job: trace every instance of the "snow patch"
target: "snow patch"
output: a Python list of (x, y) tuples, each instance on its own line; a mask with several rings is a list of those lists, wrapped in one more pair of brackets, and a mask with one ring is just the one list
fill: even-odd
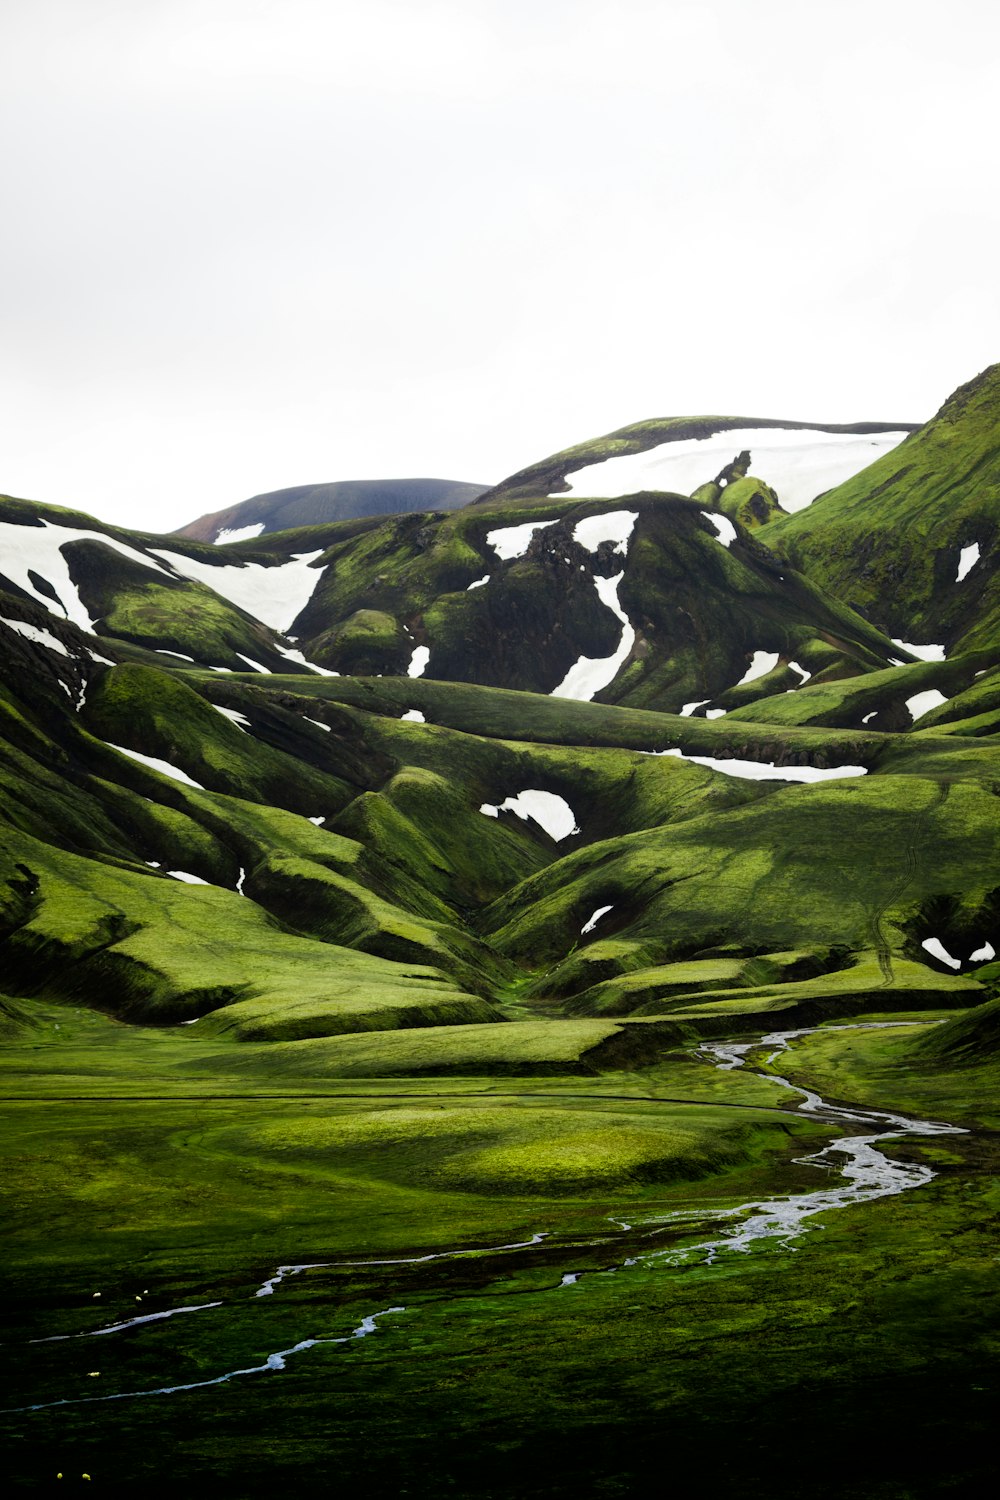
[(972, 961), (991, 961), (996, 957), (993, 945), (988, 941), (970, 955)]
[(271, 670), (240, 652), (234, 653), (255, 671), (262, 674), (269, 675)]
[(224, 707), (220, 705), (212, 704), (216, 711), (230, 720), (245, 732), (250, 726), (250, 722), (246, 715), (239, 711)]
[(573, 533), (574, 540), (588, 551), (595, 553), (600, 545), (606, 542), (615, 543), (613, 550), (624, 556), (638, 516), (638, 512), (623, 510), (603, 513), (587, 517), (576, 524)]
[(800, 677), (800, 684), (810, 680), (812, 674), (795, 661), (791, 661), (787, 664), (789, 669)]
[(724, 759), (684, 754), (679, 748), (658, 752), (641, 752), (665, 756), (673, 756), (729, 775), (752, 780), (778, 780), (810, 783), (859, 776), (867, 774), (867, 768), (859, 766), (847, 766), (824, 768), (805, 766), (777, 766), (772, 762), (760, 762), (742, 759)]
[(499, 807), (484, 803), (479, 809), (485, 816), (498, 817), (501, 811), (511, 811), (523, 821), (534, 820), (555, 841), (559, 841), (573, 834), (580, 832), (569, 804), (559, 795), (540, 790), (527, 789), (514, 796), (508, 796)]
[(166, 871), (167, 875), (181, 882), (196, 885), (206, 885), (210, 883), (199, 877), (188, 872), (180, 871)]
[[(574, 495), (599, 498), (619, 498), (649, 489), (689, 495), (700, 485), (712, 480), (721, 468), (743, 450), (751, 451), (750, 473), (774, 487), (786, 512), (803, 509), (818, 495), (849, 478), (897, 446), (908, 434), (901, 431), (866, 435), (825, 433), (815, 429), (749, 428), (724, 430), (701, 439), (669, 440), (645, 452), (611, 458), (567, 474)], [(565, 492), (552, 498), (566, 499)]]
[(289, 630), (312, 596), (325, 571), (312, 566), (324, 549), (294, 555), (288, 562), (271, 566), (253, 562), (217, 566), (165, 549), (150, 549), (158, 556), (170, 564), (175, 572), (205, 585), (256, 619), (282, 633)]
[(48, 631), (42, 627), (32, 626), (26, 622), (9, 620), (0, 616), (3, 623), (29, 641), (55, 651), (69, 658), (70, 653), (66, 646)]
[(580, 930), (581, 936), (593, 931), (600, 919), (608, 913), (613, 910), (613, 905), (606, 905), (598, 908)]
[(868, 723), (878, 715), (879, 709), (871, 711), (862, 717), (861, 722), (863, 726)]
[(750, 666), (744, 675), (735, 686), (739, 687), (750, 683), (766, 675), (776, 668), (778, 661), (778, 653), (774, 652), (755, 651)]
[(921, 946), (924, 950), (951, 968), (957, 970), (961, 968), (961, 962), (950, 955), (938, 938), (930, 938), (922, 941)]
[(423, 676), (429, 663), (430, 651), (427, 646), (417, 646), (413, 651), (410, 662), (407, 668), (407, 675), (411, 678), (418, 678)]
[[(61, 549), (70, 542), (89, 540), (104, 545), (146, 568), (169, 577), (168, 571), (147, 555), (101, 532), (58, 526), (44, 519), (40, 527), (0, 522), (0, 571), (53, 614), (59, 611), (86, 632), (92, 633), (96, 619), (92, 621), (70, 576), (68, 563)], [(52, 598), (38, 590), (28, 576), (29, 570), (44, 578), (52, 587), (59, 600), (58, 607)]]
[(308, 818), (311, 823), (318, 827), (322, 826), (325, 822), (325, 816), (312, 816)]
[(595, 587), (601, 600), (623, 625), (619, 646), (612, 656), (600, 660), (581, 656), (550, 696), (586, 701), (591, 701), (596, 693), (610, 685), (631, 651), (635, 638), (635, 631), (619, 603), (618, 590), (624, 576), (623, 571), (611, 578), (594, 578)]
[(683, 705), (680, 711), (680, 717), (690, 717), (697, 708), (704, 706), (712, 700), (711, 699), (699, 700), (689, 703)]
[(738, 537), (736, 527), (728, 517), (709, 512), (703, 512), (716, 531), (718, 540), (722, 546), (728, 549)]
[(929, 689), (905, 700), (913, 722), (931, 710), (948, 702), (948, 697), (936, 689)]
[(199, 790), (204, 790), (203, 786), (195, 781), (182, 770), (163, 760), (147, 756), (135, 751), (111, 742), (106, 742), (109, 747), (157, 772), (177, 781)]
[(214, 539), (214, 545), (223, 545), (256, 538), (263, 532), (266, 523), (260, 522), (237, 528), (222, 528)]
[(556, 520), (532, 522), (494, 529), (487, 533), (486, 540), (488, 544), (502, 561), (513, 560), (525, 555), (535, 532), (556, 524)]
[(469, 584), (466, 591), (470, 591), (485, 586), (490, 580), (491, 575), (489, 573)]
[(332, 732), (330, 726), (323, 722), (316, 720), (305, 715), (303, 715), (304, 720), (312, 724), (316, 727), (326, 732)]
[(193, 663), (194, 658), (185, 654), (162, 648), (156, 648), (156, 654), (162, 654)]
[(961, 582), (978, 563), (981, 556), (980, 546), (978, 542), (962, 548), (955, 582)]
[(728, 711), (724, 709), (719, 708), (715, 709), (707, 709), (705, 715), (706, 719), (713, 720), (725, 716)]
[(426, 722), (424, 714), (417, 709), (410, 709), (401, 716), (401, 720), (411, 722), (422, 723)]
[(930, 662), (942, 661), (946, 660), (944, 647), (939, 645), (918, 645), (909, 643), (893, 638), (893, 644), (922, 660)]
[(334, 670), (325, 668), (307, 660), (301, 650), (285, 648), (276, 642), (273, 642), (274, 649), (285, 658), (304, 666), (312, 672), (318, 675), (337, 678), (340, 674)]

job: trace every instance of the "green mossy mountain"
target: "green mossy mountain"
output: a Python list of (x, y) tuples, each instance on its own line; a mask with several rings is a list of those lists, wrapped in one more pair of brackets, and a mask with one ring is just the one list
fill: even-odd
[[(907, 641), (943, 643), (948, 653), (995, 645), (1000, 624), (1000, 592), (995, 565), (1000, 531), (1000, 364), (991, 366), (951, 396), (933, 419), (890, 453), (798, 514), (771, 520), (762, 536), (769, 548), (859, 610), (882, 629)], [(963, 549), (975, 547), (978, 558), (959, 581)]]
[[(316, 943), (328, 944), (332, 976), (351, 951), (388, 964), (413, 964), (475, 1019), (569, 1006), (573, 1014), (633, 1016), (780, 1005), (856, 1009), (861, 999), (928, 992), (968, 1004), (969, 988), (922, 945), (935, 939), (961, 968), (998, 937), (995, 783), (1000, 730), (1000, 633), (989, 624), (996, 497), (988, 486), (1000, 389), (994, 369), (955, 394), (937, 417), (859, 475), (790, 517), (743, 457), (693, 497), (649, 492), (604, 502), (541, 492), (595, 459), (747, 427), (747, 418), (642, 423), (524, 471), (464, 509), (341, 522), (221, 548), (121, 531), (68, 511), (0, 501), (0, 538), (13, 565), (0, 579), (3, 818), (34, 850), (8, 865), (9, 951), (50, 953), (26, 994), (57, 996), (64, 892), (81, 884), (94, 911), (71, 936), (75, 991), (103, 1010), (146, 1021), (192, 1009), (232, 1036), (280, 1035), (273, 985), (256, 998), (216, 974), (192, 989), (185, 964), (172, 969), (177, 927), (213, 928), (218, 889), (238, 894), (235, 913), (260, 912), (283, 944), (304, 943), (301, 987), (287, 982), (288, 1022), (298, 1037), (357, 1025), (332, 990), (327, 1015), (308, 973)], [(984, 550), (969, 575), (986, 605), (942, 661), (916, 658), (900, 640), (928, 639), (927, 588), (971, 527)], [(561, 803), (570, 819), (558, 837), (516, 802), (522, 791)], [(615, 659), (596, 686), (564, 689), (584, 663)], [(159, 947), (161, 972), (150, 982), (136, 933)], [(125, 974), (122, 1004), (86, 974)], [(148, 902), (140, 893), (181, 882), (183, 900)], [(403, 983), (399, 1008), (409, 1026), (420, 1013)], [(787, 972), (771, 954), (800, 955)], [(925, 977), (899, 985), (907, 964)]]
[[(7, 1095), (0, 1161), (11, 1238), (5, 1288), (22, 1372), (1, 1412), (17, 1485), (42, 1493), (55, 1473), (89, 1473), (124, 1496), (176, 1466), (175, 1482), (237, 1494), (330, 1493), (498, 1496), (654, 1493), (675, 1470), (697, 1491), (772, 1496), (774, 1451), (834, 1458), (807, 1486), (820, 1497), (956, 1494), (955, 1466), (859, 1484), (835, 1457), (872, 1402), (891, 1429), (941, 1420), (966, 1455), (981, 1428), (963, 1403), (990, 1388), (1000, 930), (1000, 617), (996, 608), (1000, 386), (996, 368), (954, 395), (934, 420), (797, 512), (742, 450), (693, 488), (592, 499), (566, 487), (588, 465), (753, 427), (794, 436), (805, 424), (711, 417), (641, 423), (529, 467), (467, 506), (325, 521), (222, 546), (123, 530), (68, 510), (0, 498), (0, 1071)], [(732, 1256), (725, 1238), (764, 1204), (793, 1205), (838, 1178), (829, 1137), (859, 1134), (858, 1105), (959, 1124), (888, 1142), (888, 1165), (927, 1174), (869, 1197), (865, 1176), (849, 1214), (824, 1210), (794, 1257), (774, 1242)], [(814, 1087), (848, 1111), (796, 1110)], [(898, 436), (898, 423), (810, 431)]]

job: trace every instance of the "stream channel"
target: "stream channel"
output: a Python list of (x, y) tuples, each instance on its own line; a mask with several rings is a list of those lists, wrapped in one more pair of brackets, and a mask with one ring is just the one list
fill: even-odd
[[(828, 1104), (818, 1095), (772, 1072), (757, 1074), (799, 1096), (796, 1108), (845, 1130), (818, 1152), (795, 1160), (835, 1176), (837, 1181), (816, 1190), (749, 1201), (728, 1209), (679, 1210), (630, 1221), (609, 1215), (617, 1232), (587, 1245), (614, 1244), (619, 1237), (658, 1237), (668, 1230), (683, 1230), (685, 1221), (712, 1222), (719, 1231), (694, 1243), (644, 1249), (600, 1269), (620, 1272), (639, 1265), (677, 1266), (697, 1262), (710, 1265), (723, 1254), (746, 1252), (760, 1242), (771, 1241), (779, 1248), (790, 1249), (814, 1216), (923, 1187), (937, 1175), (928, 1165), (893, 1160), (879, 1149), (879, 1143), (906, 1137), (966, 1134), (966, 1130), (945, 1123), (909, 1118), (896, 1113)], [(320, 1345), (348, 1345), (378, 1332), (380, 1321), (407, 1313), (403, 1305), (390, 1305), (364, 1316), (356, 1327), (341, 1336), (306, 1338), (269, 1354), (262, 1363), (226, 1371), (200, 1381), (91, 1396), (74, 1396), (6, 1410), (12, 1412), (163, 1396), (217, 1386), (242, 1377), (285, 1370), (288, 1360)], [(541, 1231), (526, 1240), (498, 1246), (454, 1249), (397, 1259), (314, 1262), (282, 1265), (256, 1289), (255, 1298), (275, 1296), (286, 1279), (308, 1272), (340, 1267), (379, 1268), (496, 1255), (508, 1259), (553, 1237)], [(765, 1063), (769, 1068), (794, 1039), (811, 1034), (816, 1028), (773, 1032), (749, 1042), (702, 1043), (695, 1055), (724, 1072), (744, 1067), (749, 1053), (771, 1047)], [(214, 1301), (147, 1314), (81, 1333), (49, 1336), (31, 1343), (52, 1343), (109, 1336), (183, 1315), (217, 1309), (226, 1303)], [(913, 1023), (881, 1022), (823, 1028), (829, 1030), (870, 1029)], [(547, 1291), (573, 1285), (590, 1272), (570, 1272)], [(552, 1241), (565, 1259), (566, 1246)]]

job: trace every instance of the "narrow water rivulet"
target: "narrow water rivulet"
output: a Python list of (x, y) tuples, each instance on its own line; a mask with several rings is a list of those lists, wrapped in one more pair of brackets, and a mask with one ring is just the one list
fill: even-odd
[[(671, 1227), (683, 1230), (684, 1222), (712, 1220), (721, 1226), (717, 1234), (690, 1244), (640, 1250), (607, 1270), (624, 1271), (635, 1266), (711, 1263), (726, 1252), (745, 1252), (766, 1241), (788, 1250), (816, 1215), (923, 1187), (937, 1175), (928, 1165), (893, 1160), (879, 1149), (879, 1143), (902, 1138), (965, 1134), (965, 1129), (942, 1122), (914, 1119), (893, 1112), (829, 1104), (816, 1093), (768, 1071), (759, 1075), (801, 1097), (795, 1108), (846, 1129), (821, 1150), (796, 1159), (797, 1163), (838, 1176), (838, 1182), (813, 1190), (749, 1201), (728, 1209), (679, 1210), (657, 1215), (640, 1214), (630, 1219), (608, 1216), (616, 1230), (593, 1244), (614, 1244), (617, 1237), (658, 1236)], [(337, 1336), (309, 1337), (268, 1355), (261, 1364), (225, 1371), (203, 1380), (100, 1395), (78, 1395), (6, 1410), (27, 1412), (65, 1406), (170, 1395), (220, 1385), (242, 1377), (283, 1371), (289, 1359), (320, 1345), (348, 1345), (377, 1332), (380, 1319), (407, 1313), (405, 1306), (391, 1305), (367, 1315), (350, 1332)], [(354, 1267), (375, 1269), (502, 1255), (508, 1263), (519, 1251), (534, 1250), (548, 1240), (554, 1250), (566, 1252), (552, 1232), (537, 1232), (528, 1239), (491, 1247), (454, 1247), (414, 1257), (306, 1262), (281, 1265), (254, 1293), (254, 1299), (273, 1296), (287, 1278), (318, 1270)], [(746, 1068), (749, 1053), (769, 1047), (768, 1066), (795, 1040), (818, 1028), (772, 1032), (752, 1042), (702, 1043), (696, 1055), (723, 1072)], [(179, 1314), (238, 1307), (245, 1313), (247, 1303), (215, 1301), (148, 1314), (77, 1334), (55, 1335), (31, 1342), (57, 1342), (108, 1335), (162, 1322)], [(582, 1271), (570, 1271), (538, 1295), (586, 1281)], [(905, 1023), (856, 1023), (832, 1029), (866, 1029)]]

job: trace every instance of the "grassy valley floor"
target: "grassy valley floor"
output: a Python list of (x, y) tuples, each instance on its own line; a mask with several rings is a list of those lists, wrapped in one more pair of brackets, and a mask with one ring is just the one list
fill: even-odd
[[(986, 1071), (912, 1060), (930, 1028), (824, 1031), (799, 1041), (772, 1066), (835, 1099), (951, 1119), (969, 1133), (890, 1143), (886, 1154), (930, 1165), (937, 1174), (924, 1188), (818, 1216), (794, 1244), (678, 1259), (680, 1247), (719, 1235), (714, 1212), (754, 1200), (830, 1186), (831, 1173), (800, 1161), (845, 1129), (795, 1113), (787, 1089), (747, 1071), (724, 1072), (679, 1050), (635, 1071), (491, 1075), (410, 1073), (381, 1078), (332, 1076), (320, 1042), (309, 1062), (281, 1065), (281, 1048), (231, 1045), (184, 1030), (138, 1030), (68, 1007), (17, 1002), (23, 1025), (3, 1052), (3, 1170), (9, 1185), (4, 1285), (4, 1408), (2, 1427), (6, 1469), (17, 1491), (135, 1493), (146, 1484), (194, 1493), (507, 1496), (629, 1495), (682, 1489), (702, 1494), (882, 1497), (983, 1494), (993, 1462), (987, 1444), (998, 1396), (997, 1144)], [(100, 1334), (116, 1324), (194, 1305), (202, 1309)], [(528, 1069), (527, 1026), (502, 1027)]]

